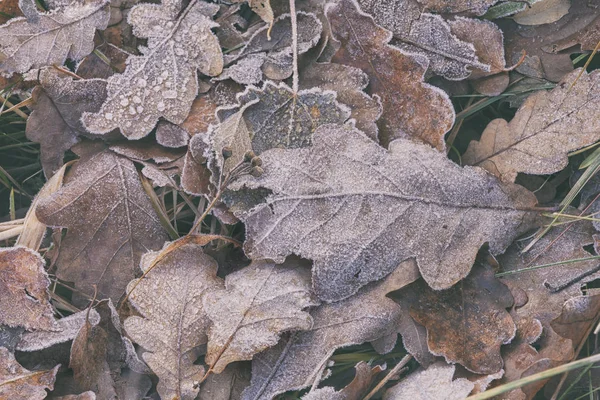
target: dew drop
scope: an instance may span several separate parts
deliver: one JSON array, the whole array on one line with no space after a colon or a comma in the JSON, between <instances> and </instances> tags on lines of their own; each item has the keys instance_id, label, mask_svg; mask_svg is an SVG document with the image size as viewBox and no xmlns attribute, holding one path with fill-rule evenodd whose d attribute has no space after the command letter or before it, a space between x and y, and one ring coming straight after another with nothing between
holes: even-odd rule
<instances>
[{"instance_id":1,"label":"dew drop","mask_svg":"<svg viewBox=\"0 0 600 400\"><path fill-rule=\"evenodd\" d=\"M113 114L111 113L105 113L104 117L106 118L104 119L111 120L113 119Z\"/></svg>"},{"instance_id":2,"label":"dew drop","mask_svg":"<svg viewBox=\"0 0 600 400\"><path fill-rule=\"evenodd\" d=\"M121 98L120 105L124 107L128 105L129 103L128 99L124 98L122 100Z\"/></svg>"},{"instance_id":3,"label":"dew drop","mask_svg":"<svg viewBox=\"0 0 600 400\"><path fill-rule=\"evenodd\" d=\"M136 111L141 114L144 110L145 109L141 106L137 106Z\"/></svg>"},{"instance_id":4,"label":"dew drop","mask_svg":"<svg viewBox=\"0 0 600 400\"><path fill-rule=\"evenodd\" d=\"M142 102L141 98L138 96L134 96L133 99L134 103L138 103L138 104Z\"/></svg>"},{"instance_id":5,"label":"dew drop","mask_svg":"<svg viewBox=\"0 0 600 400\"><path fill-rule=\"evenodd\" d=\"M163 98L170 99L175 99L177 96L177 94L175 90L167 90L163 92Z\"/></svg>"},{"instance_id":6,"label":"dew drop","mask_svg":"<svg viewBox=\"0 0 600 400\"><path fill-rule=\"evenodd\" d=\"M158 112L159 111L161 112L164 111L166 107L164 102L160 101L157 105Z\"/></svg>"}]
</instances>

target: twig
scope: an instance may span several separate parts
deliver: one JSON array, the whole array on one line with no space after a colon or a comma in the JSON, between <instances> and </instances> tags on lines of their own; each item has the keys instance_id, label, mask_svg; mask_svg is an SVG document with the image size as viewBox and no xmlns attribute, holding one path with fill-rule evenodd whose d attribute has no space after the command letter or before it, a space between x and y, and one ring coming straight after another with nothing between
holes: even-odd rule
<instances>
[{"instance_id":1,"label":"twig","mask_svg":"<svg viewBox=\"0 0 600 400\"><path fill-rule=\"evenodd\" d=\"M391 379L412 359L412 355L408 354L390 371L364 398L363 400L368 400L372 398L378 391L382 389L385 384Z\"/></svg>"},{"instance_id":2,"label":"twig","mask_svg":"<svg viewBox=\"0 0 600 400\"><path fill-rule=\"evenodd\" d=\"M295 0L289 0L290 14L291 18L292 38L293 65L293 82L292 91L293 89L294 98L296 97L299 90L298 55L298 48L297 25L297 18L295 4Z\"/></svg>"}]
</instances>

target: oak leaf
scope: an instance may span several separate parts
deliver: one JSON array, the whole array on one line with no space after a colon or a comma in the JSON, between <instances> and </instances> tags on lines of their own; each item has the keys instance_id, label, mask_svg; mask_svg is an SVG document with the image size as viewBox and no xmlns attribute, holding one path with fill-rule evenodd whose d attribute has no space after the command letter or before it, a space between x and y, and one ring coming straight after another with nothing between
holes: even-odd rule
<instances>
[{"instance_id":1,"label":"oak leaf","mask_svg":"<svg viewBox=\"0 0 600 400\"><path fill-rule=\"evenodd\" d=\"M57 192L39 203L37 213L39 220L49 226L66 227L67 233L62 241L58 258L56 262L58 266L57 275L60 279L73 282L78 290L92 296L94 292L92 285L97 285L98 298L110 298L116 302L124 292L128 282L135 277L141 255L150 249L159 249L168 237L157 216L140 182L138 174L132 162L107 150L84 156L70 172L65 185Z\"/></svg>"},{"instance_id":2,"label":"oak leaf","mask_svg":"<svg viewBox=\"0 0 600 400\"><path fill-rule=\"evenodd\" d=\"M157 263L155 268L144 278L132 281L128 288L130 305L142 316L131 316L124 321L124 328L130 338L146 350L142 357L160 380L156 389L162 398L169 399L175 397L185 400L194 399L199 392L198 383L204 375L204 367L193 364L201 354L199 347L207 342L206 331L210 322L202 306L202 296L209 290L222 287L221 279L216 276L217 266L216 261L204 253L201 246L186 243L170 253L163 259ZM141 263L142 270L146 271L157 257L159 252L151 252L144 256Z\"/></svg>"},{"instance_id":3,"label":"oak leaf","mask_svg":"<svg viewBox=\"0 0 600 400\"><path fill-rule=\"evenodd\" d=\"M58 365L51 370L43 371L30 371L22 367L16 360L14 356L5 347L0 347L0 398L5 399L17 399L40 400L45 399L48 394L45 389L53 390L57 372L61 365Z\"/></svg>"},{"instance_id":4,"label":"oak leaf","mask_svg":"<svg viewBox=\"0 0 600 400\"><path fill-rule=\"evenodd\" d=\"M14 72L23 73L33 68L38 68L51 65L61 65L68 59L79 60L93 51L93 40L96 29L105 29L109 19L109 0L93 0L85 3L73 2L66 6L42 13L37 10L34 2L30 0L19 0L19 6L26 16L11 19L4 25L0 26L0 35L2 39L0 46L0 73L9 76Z\"/></svg>"},{"instance_id":5,"label":"oak leaf","mask_svg":"<svg viewBox=\"0 0 600 400\"><path fill-rule=\"evenodd\" d=\"M391 291L396 290L418 279L418 272L411 261L400 265L397 270L384 279L364 287L354 296L336 303L324 303L311 312L314 323L310 330L292 333L273 347L255 356L252 362L252 375L251 384L242 394L242 400L270 400L277 394L290 390L302 389L320 381L322 372L328 360L336 349L375 340L394 332L394 324L402 312L400 306L385 296Z\"/></svg>"},{"instance_id":6,"label":"oak leaf","mask_svg":"<svg viewBox=\"0 0 600 400\"><path fill-rule=\"evenodd\" d=\"M375 377L386 368L385 363L383 366L379 365L372 367L364 361L362 361L355 365L355 377L350 383L343 388L337 391L333 387L329 386L310 391L309 393L302 397L302 400L358 400L362 399L371 385Z\"/></svg>"},{"instance_id":7,"label":"oak leaf","mask_svg":"<svg viewBox=\"0 0 600 400\"><path fill-rule=\"evenodd\" d=\"M240 400L242 391L250 384L250 365L246 362L228 364L224 371L218 374L211 374L203 383L200 389L200 392L197 398L199 400Z\"/></svg>"},{"instance_id":8,"label":"oak leaf","mask_svg":"<svg viewBox=\"0 0 600 400\"><path fill-rule=\"evenodd\" d=\"M58 330L57 323L53 315L53 311L50 301L48 289L50 282L44 268L45 262L38 253L28 248L19 246L19 247L6 248L0 249L0 324L15 327L23 327L28 330L36 329L49 331Z\"/></svg>"},{"instance_id":9,"label":"oak leaf","mask_svg":"<svg viewBox=\"0 0 600 400\"><path fill-rule=\"evenodd\" d=\"M133 27L135 36L148 39L148 46L141 49L142 55L128 57L126 70L121 74L115 74L108 78L108 98L97 113L84 113L82 119L85 126L91 133L104 134L119 127L123 135L131 139L139 139L148 135L161 117L175 124L181 124L187 117L198 90L197 70L206 75L213 76L218 75L223 67L222 52L216 37L210 30L217 25L211 18L218 11L218 6L199 0L193 0L180 14L181 2L176 0L166 0L161 5L151 4L139 4L133 7L128 15L128 21Z\"/></svg>"},{"instance_id":10,"label":"oak leaf","mask_svg":"<svg viewBox=\"0 0 600 400\"><path fill-rule=\"evenodd\" d=\"M474 384L465 378L453 379L455 367L441 362L432 365L425 370L421 369L411 374L396 385L386 390L383 400L427 400L431 399L448 400L460 400L465 399L474 388Z\"/></svg>"},{"instance_id":11,"label":"oak leaf","mask_svg":"<svg viewBox=\"0 0 600 400\"><path fill-rule=\"evenodd\" d=\"M537 174L551 174L564 168L568 161L568 153L594 143L600 139L600 119L591 117L599 111L600 104L597 100L600 96L596 88L600 80L600 72L584 73L571 89L580 71L574 71L566 76L562 82L552 91L535 93L526 100L510 123L503 119L496 119L490 122L483 133L480 141L472 141L462 159L465 164L480 166L506 181L514 181L518 173Z\"/></svg>"},{"instance_id":12,"label":"oak leaf","mask_svg":"<svg viewBox=\"0 0 600 400\"><path fill-rule=\"evenodd\" d=\"M203 307L212 323L209 329L206 361L216 373L221 373L230 362L251 359L257 353L277 344L280 334L285 331L308 330L312 327L312 319L305 309L319 304L311 290L310 266L294 259L280 265L269 262L255 262L239 271L227 275L224 289L216 289L207 293L203 300Z\"/></svg>"},{"instance_id":13,"label":"oak leaf","mask_svg":"<svg viewBox=\"0 0 600 400\"><path fill-rule=\"evenodd\" d=\"M529 225L534 214L527 211L535 202L534 195L519 186L501 183L481 169L459 167L429 146L401 139L393 142L388 152L351 126L323 125L314 134L311 147L303 149L272 149L261 154L265 173L260 178L243 177L233 183L231 189L265 189L273 192L263 203L235 213L246 225L245 252L253 259L265 258L281 262L291 253L313 260L313 285L318 296L325 301L335 301L350 296L367 283L381 278L395 269L401 261L415 257L424 278L431 287L437 290L449 288L468 274L479 249L486 241L495 254L502 252L518 234Z\"/></svg>"},{"instance_id":14,"label":"oak leaf","mask_svg":"<svg viewBox=\"0 0 600 400\"><path fill-rule=\"evenodd\" d=\"M442 91L424 82L423 78L427 67L427 60L422 57L409 54L388 44L393 34L376 25L372 17L362 12L355 0L343 0L327 7L326 12L334 38L341 42L341 47L331 61L360 68L369 76L369 94L381 96L383 112L378 124L380 140L385 147L391 140L401 137L412 137L423 141L441 150L445 148L444 135L451 127L454 121L454 111L448 96Z\"/></svg>"}]
</instances>

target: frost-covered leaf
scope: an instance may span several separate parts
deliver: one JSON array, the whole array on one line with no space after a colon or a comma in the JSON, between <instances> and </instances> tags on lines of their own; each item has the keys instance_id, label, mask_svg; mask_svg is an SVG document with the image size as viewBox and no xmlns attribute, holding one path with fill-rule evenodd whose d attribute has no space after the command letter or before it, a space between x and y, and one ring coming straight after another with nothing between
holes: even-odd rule
<instances>
[{"instance_id":1,"label":"frost-covered leaf","mask_svg":"<svg viewBox=\"0 0 600 400\"><path fill-rule=\"evenodd\" d=\"M57 321L57 331L48 331L38 330L31 332L27 332L23 334L16 348L17 350L25 352L32 352L48 348L56 344L62 343L73 340L85 322L87 316L91 324L97 324L101 318L95 310L91 310L88 314L87 309L61 319Z\"/></svg>"},{"instance_id":2,"label":"frost-covered leaf","mask_svg":"<svg viewBox=\"0 0 600 400\"><path fill-rule=\"evenodd\" d=\"M199 0L193 0L180 14L181 2L177 0L166 0L161 5L151 4L139 4L132 8L128 16L128 21L133 27L135 36L148 39L148 46L141 48L142 55L128 57L126 70L121 74L116 74L108 78L108 98L97 113L84 113L83 120L85 126L91 133L104 134L118 127L127 138L138 139L149 134L161 117L175 124L181 124L187 117L198 90L197 71L210 76L216 76L222 71L223 61L221 50L217 38L210 30L218 25L212 21L212 16L218 11L218 6Z\"/></svg>"},{"instance_id":3,"label":"frost-covered leaf","mask_svg":"<svg viewBox=\"0 0 600 400\"><path fill-rule=\"evenodd\" d=\"M360 69L345 65L332 63L313 63L301 69L300 76L300 89L307 89L315 87L324 90L329 90L337 92L337 100L341 103L349 107L351 111L351 118L355 119L356 127L362 131L374 140L378 139L378 129L376 123L382 112L381 101L377 95L372 98L362 91L369 85L368 76Z\"/></svg>"},{"instance_id":4,"label":"frost-covered leaf","mask_svg":"<svg viewBox=\"0 0 600 400\"><path fill-rule=\"evenodd\" d=\"M19 246L19 247L6 248L0 249L0 324L16 327L23 327L29 330L37 329L50 331L58 329L50 302L48 289L50 282L44 268L45 262L38 253L28 248Z\"/></svg>"},{"instance_id":5,"label":"frost-covered leaf","mask_svg":"<svg viewBox=\"0 0 600 400\"><path fill-rule=\"evenodd\" d=\"M371 385L375 377L381 372L386 369L385 366L378 365L372 368L370 365L363 361L362 361L355 365L355 378L347 385L338 391L334 388L329 386L310 391L309 393L302 397L302 400L358 400L362 399L368 389Z\"/></svg>"},{"instance_id":6,"label":"frost-covered leaf","mask_svg":"<svg viewBox=\"0 0 600 400\"><path fill-rule=\"evenodd\" d=\"M205 360L217 374L222 372L228 364L234 361L249 360L257 353L275 345L278 341L280 334L286 331L309 330L312 326L312 319L305 309L319 304L311 290L310 266L292 258L282 265L277 265L271 262L255 262L239 271L227 275L224 289L211 291L204 298L203 303L205 311L212 323L208 333L208 345Z\"/></svg>"},{"instance_id":7,"label":"frost-covered leaf","mask_svg":"<svg viewBox=\"0 0 600 400\"><path fill-rule=\"evenodd\" d=\"M13 18L4 25L0 26L0 73L9 76L14 72L23 73L33 68L38 68L51 65L61 65L68 59L79 60L93 51L93 40L96 29L105 29L109 19L109 0L93 0L84 3L72 2L68 6L55 9L45 13L39 13L35 8L35 3L31 0L20 0L19 5L22 10L26 8L33 9L28 18L24 17Z\"/></svg>"},{"instance_id":8,"label":"frost-covered leaf","mask_svg":"<svg viewBox=\"0 0 600 400\"><path fill-rule=\"evenodd\" d=\"M98 298L110 298L117 303L128 282L135 277L141 255L150 249L159 249L168 237L141 184L134 163L106 149L98 153L85 155L69 173L66 184L57 192L39 203L37 213L38 217L45 225L67 227L67 233L62 241L57 262L57 277L75 283L75 287L91 297L94 293L93 285L97 285Z\"/></svg>"},{"instance_id":9,"label":"frost-covered leaf","mask_svg":"<svg viewBox=\"0 0 600 400\"><path fill-rule=\"evenodd\" d=\"M445 148L444 135L451 127L454 121L454 110L448 97L443 91L423 82L423 77L427 68L427 61L422 57L410 55L399 49L388 44L392 36L390 32L376 25L372 17L362 12L354 0L343 0L328 7L326 11L334 37L341 42L341 47L331 61L360 68L369 76L369 94L381 96L383 112L378 124L380 140L385 147L394 139L401 137L412 137L430 144L441 150Z\"/></svg>"},{"instance_id":10,"label":"frost-covered leaf","mask_svg":"<svg viewBox=\"0 0 600 400\"><path fill-rule=\"evenodd\" d=\"M218 113L222 122L209 132L209 140L215 156L218 169L227 172L241 161L248 150L252 150L259 155L269 149L278 148L297 148L311 146L313 133L319 126L329 123L343 123L349 118L350 112L348 108L338 103L335 92L316 88L300 91L295 95L289 87L283 83L276 84L269 81L261 88L250 87L238 97L239 105L234 108L223 109ZM232 148L232 156L224 160L221 152L224 147Z\"/></svg>"},{"instance_id":11,"label":"frost-covered leaf","mask_svg":"<svg viewBox=\"0 0 600 400\"><path fill-rule=\"evenodd\" d=\"M275 21L272 28L266 26L256 31L238 54L227 58L228 67L224 69L222 74L216 78L219 80L230 79L243 84L256 84L263 80L263 73L268 79L281 80L291 77L293 71L292 54L292 48L291 23L289 14L279 16ZM322 24L314 14L302 12L297 12L298 37L298 54L304 53L317 44L321 35ZM266 34L270 31L270 37Z\"/></svg>"},{"instance_id":12,"label":"frost-covered leaf","mask_svg":"<svg viewBox=\"0 0 600 400\"><path fill-rule=\"evenodd\" d=\"M421 280L410 285L394 295L403 307L410 306L410 315L418 322L426 327L428 347L434 355L443 355L448 363L459 363L472 372L483 374L497 373L502 369L503 363L500 351L501 345L509 343L514 338L516 326L506 309L513 305L513 297L510 290L495 277L491 268L476 266L467 277L448 290L438 291L432 290Z\"/></svg>"},{"instance_id":13,"label":"frost-covered leaf","mask_svg":"<svg viewBox=\"0 0 600 400\"><path fill-rule=\"evenodd\" d=\"M217 264L214 259L204 253L201 246L194 244L185 244L170 253L144 278L140 281L134 280L129 284L128 293L137 285L130 295L129 302L141 315L128 317L123 324L129 337L147 351L141 355L159 379L157 390L161 398L170 399L175 397L185 400L193 400L199 392L197 384L204 375L204 367L193 364L201 353L199 347L207 342L206 331L210 322L202 307L202 296L209 290L222 287L221 279L216 276ZM144 256L141 263L142 270L146 270L157 257L159 252L151 252Z\"/></svg>"},{"instance_id":14,"label":"frost-covered leaf","mask_svg":"<svg viewBox=\"0 0 600 400\"><path fill-rule=\"evenodd\" d=\"M278 345L255 356L252 362L252 377L251 384L243 393L242 400L270 400L277 394L290 390L299 390L321 380L321 373L330 357L336 349L375 340L394 331L394 325L403 310L385 295L391 291L396 290L418 279L418 272L411 261L400 265L397 270L383 280L364 287L356 295L337 303L323 304L311 312L314 322L311 330L293 333L280 341Z\"/></svg>"},{"instance_id":15,"label":"frost-covered leaf","mask_svg":"<svg viewBox=\"0 0 600 400\"><path fill-rule=\"evenodd\" d=\"M445 14L466 13L476 15L483 15L489 8L500 0L454 0L450 1L444 0L417 0L424 8L425 10L441 14Z\"/></svg>"},{"instance_id":16,"label":"frost-covered leaf","mask_svg":"<svg viewBox=\"0 0 600 400\"><path fill-rule=\"evenodd\" d=\"M44 371L30 371L22 367L16 360L14 356L5 347L0 347L0 398L5 399L17 399L40 400L45 399L48 393L44 389L53 390L56 377L60 364L50 370Z\"/></svg>"},{"instance_id":17,"label":"frost-covered leaf","mask_svg":"<svg viewBox=\"0 0 600 400\"><path fill-rule=\"evenodd\" d=\"M461 378L453 380L453 376L455 371L455 366L441 362L432 365L426 369L421 369L411 374L396 385L386 390L383 400L428 400L432 399L441 400L464 400L474 388L474 384L465 378Z\"/></svg>"},{"instance_id":18,"label":"frost-covered leaf","mask_svg":"<svg viewBox=\"0 0 600 400\"><path fill-rule=\"evenodd\" d=\"M32 112L27 120L26 133L28 139L40 143L40 160L46 176L50 177L62 166L64 153L78 141L78 137L87 133L80 120L83 111L94 112L98 110L106 97L106 82L100 79L80 80L74 80L67 75L52 68L45 68L40 71L39 79L40 85L35 88L32 95L35 101Z\"/></svg>"},{"instance_id":19,"label":"frost-covered leaf","mask_svg":"<svg viewBox=\"0 0 600 400\"><path fill-rule=\"evenodd\" d=\"M493 174L507 181L514 181L518 173L537 174L551 174L564 168L568 161L568 153L594 143L600 139L600 118L596 117L600 109L600 93L597 89L600 79L600 73L596 71L589 74L584 72L575 85L571 88L580 71L575 71L570 74L554 89L548 92L539 92L530 96L520 108L510 123L503 119L496 119L490 122L483 133L480 141L472 141L462 159L463 163L483 167Z\"/></svg>"},{"instance_id":20,"label":"frost-covered leaf","mask_svg":"<svg viewBox=\"0 0 600 400\"><path fill-rule=\"evenodd\" d=\"M211 374L203 383L201 387L197 400L239 400L243 391L250 382L250 363L246 362L229 364L224 371L218 374Z\"/></svg>"},{"instance_id":21,"label":"frost-covered leaf","mask_svg":"<svg viewBox=\"0 0 600 400\"><path fill-rule=\"evenodd\" d=\"M428 146L400 139L392 143L390 151L385 150L357 130L347 126L323 125L314 133L312 147L303 149L272 149L262 154L264 173L260 178L244 177L233 183L232 188L269 189L272 193L263 204L236 214L246 225L245 251L253 259L266 258L280 262L291 253L313 260L313 286L320 299L334 301L350 296L366 283L379 279L395 269L399 262L415 257L422 275L430 286L437 290L449 288L468 274L480 246L487 242L494 253L501 253L522 230L526 229L535 214L526 211L537 202L532 194L519 186L501 183L481 169L457 166L440 153Z\"/></svg>"}]
</instances>

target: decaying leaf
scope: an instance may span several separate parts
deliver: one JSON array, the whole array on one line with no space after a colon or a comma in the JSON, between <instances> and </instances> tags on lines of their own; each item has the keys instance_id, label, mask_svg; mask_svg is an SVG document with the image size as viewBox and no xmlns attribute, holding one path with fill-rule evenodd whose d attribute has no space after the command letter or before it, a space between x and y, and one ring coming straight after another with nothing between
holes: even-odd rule
<instances>
[{"instance_id":1,"label":"decaying leaf","mask_svg":"<svg viewBox=\"0 0 600 400\"><path fill-rule=\"evenodd\" d=\"M36 329L50 331L58 329L57 323L53 315L53 310L50 302L48 289L50 282L44 268L45 262L38 253L28 248L20 247L4 248L0 249L0 324L16 327L23 327L30 331Z\"/></svg>"},{"instance_id":2,"label":"decaying leaf","mask_svg":"<svg viewBox=\"0 0 600 400\"><path fill-rule=\"evenodd\" d=\"M580 72L575 71L565 77L556 88L548 92L539 92L529 97L519 109L510 123L503 119L495 119L488 124L479 142L472 142L461 160L466 164L480 166L506 181L514 181L519 172L531 174L551 174L562 169L567 165L569 152L592 144L600 139L600 119L593 117L599 110L600 105L597 87L600 81L600 73L594 72L588 74L584 72L575 85L571 88L572 84Z\"/></svg>"},{"instance_id":3,"label":"decaying leaf","mask_svg":"<svg viewBox=\"0 0 600 400\"><path fill-rule=\"evenodd\" d=\"M237 272L227 275L224 289L210 291L203 299L204 310L213 323L209 329L206 361L216 373L222 372L228 364L234 361L249 360L257 353L277 344L280 334L285 331L308 330L312 327L312 319L305 309L319 304L311 291L310 266L294 258L281 265L268 262L256 262Z\"/></svg>"},{"instance_id":4,"label":"decaying leaf","mask_svg":"<svg viewBox=\"0 0 600 400\"><path fill-rule=\"evenodd\" d=\"M16 348L18 351L29 352L38 351L52 346L56 344L67 342L75 338L80 329L84 324L87 316L90 323L95 326L100 320L100 315L94 310L90 310L90 312L82 311L60 319L57 322L57 331L50 331L38 330L31 332L27 332L23 334Z\"/></svg>"},{"instance_id":5,"label":"decaying leaf","mask_svg":"<svg viewBox=\"0 0 600 400\"><path fill-rule=\"evenodd\" d=\"M539 25L552 23L559 20L568 13L571 4L571 0L533 0L531 6L511 17L519 24L524 25Z\"/></svg>"},{"instance_id":6,"label":"decaying leaf","mask_svg":"<svg viewBox=\"0 0 600 400\"><path fill-rule=\"evenodd\" d=\"M40 71L39 79L40 85L34 90L32 95L35 101L32 112L27 120L26 133L28 139L40 143L40 160L46 176L50 177L62 166L64 153L77 142L79 136L87 134L80 120L82 112L94 112L98 110L106 97L106 82L100 79L76 80L67 75L52 68L45 68Z\"/></svg>"},{"instance_id":7,"label":"decaying leaf","mask_svg":"<svg viewBox=\"0 0 600 400\"><path fill-rule=\"evenodd\" d=\"M193 364L202 352L199 347L207 342L206 332L209 322L202 306L202 296L209 290L222 287L221 279L216 276L217 264L213 259L205 254L200 246L193 244L185 244L167 255L144 279L131 281L128 289L130 293L129 302L141 315L128 317L123 325L129 337L147 351L141 355L159 379L157 389L161 398L170 399L176 397L183 400L193 400L199 392L198 383L204 375L204 367ZM145 254L141 262L142 270L147 270L158 255L157 251Z\"/></svg>"},{"instance_id":8,"label":"decaying leaf","mask_svg":"<svg viewBox=\"0 0 600 400\"><path fill-rule=\"evenodd\" d=\"M274 14L270 4L270 0L233 0L236 2L246 1L251 8L256 14L260 16L262 20L268 24L273 24Z\"/></svg>"},{"instance_id":9,"label":"decaying leaf","mask_svg":"<svg viewBox=\"0 0 600 400\"><path fill-rule=\"evenodd\" d=\"M378 365L372 368L370 365L363 361L362 361L355 365L355 376L351 383L338 391L334 388L329 386L310 391L309 393L302 397L302 400L358 400L362 399L368 389L376 376L385 369L385 365Z\"/></svg>"},{"instance_id":10,"label":"decaying leaf","mask_svg":"<svg viewBox=\"0 0 600 400\"><path fill-rule=\"evenodd\" d=\"M441 150L445 148L443 136L451 127L454 121L454 110L445 92L423 82L423 77L427 67L427 60L422 57L410 55L388 44L392 36L390 32L376 25L372 17L362 12L354 0L344 0L329 6L326 11L334 37L341 42L341 47L331 61L360 68L369 76L369 94L381 96L383 112L378 124L380 132L380 140L385 147L394 139L401 137L409 137L419 139Z\"/></svg>"},{"instance_id":11,"label":"decaying leaf","mask_svg":"<svg viewBox=\"0 0 600 400\"><path fill-rule=\"evenodd\" d=\"M82 158L76 166L72 168L66 184L57 192L39 203L37 213L38 217L45 225L67 227L67 233L62 241L57 263L57 277L74 282L77 289L91 296L95 293L91 285L97 285L98 298L111 298L116 303L123 293L128 282L135 277L141 255L150 249L159 249L168 237L159 220L141 184L133 163L127 159L106 150Z\"/></svg>"},{"instance_id":12,"label":"decaying leaf","mask_svg":"<svg viewBox=\"0 0 600 400\"><path fill-rule=\"evenodd\" d=\"M395 269L401 261L415 257L422 275L430 286L436 290L449 288L469 273L477 252L483 243L488 242L494 254L502 252L533 216L527 209L535 204L534 196L520 186L504 185L480 169L459 167L428 146L401 139L392 143L388 152L369 139L361 132L348 126L323 125L314 133L312 147L304 149L272 149L261 154L265 173L259 178L243 177L230 187L234 190L244 187L252 189L264 188L273 192L264 203L236 215L246 224L245 252L253 259L266 258L281 262L291 253L313 260L313 285L318 296L325 301L335 301L350 296L367 283L381 278Z\"/></svg>"},{"instance_id":13,"label":"decaying leaf","mask_svg":"<svg viewBox=\"0 0 600 400\"><path fill-rule=\"evenodd\" d=\"M5 347L0 347L0 398L5 399L17 399L40 400L45 399L47 395L46 389L53 390L56 377L60 364L50 370L44 371L30 371L22 367L16 360L14 356Z\"/></svg>"},{"instance_id":14,"label":"decaying leaf","mask_svg":"<svg viewBox=\"0 0 600 400\"><path fill-rule=\"evenodd\" d=\"M474 384L465 378L453 379L455 367L441 362L432 365L425 370L422 369L411 374L401 382L387 390L383 398L385 400L428 400L432 399L447 400L460 400L465 399L474 388Z\"/></svg>"},{"instance_id":15,"label":"decaying leaf","mask_svg":"<svg viewBox=\"0 0 600 400\"><path fill-rule=\"evenodd\" d=\"M187 117L198 90L197 70L206 75L213 76L218 75L223 67L222 53L216 37L210 30L217 25L212 20L212 16L217 12L218 6L199 0L194 0L180 13L181 2L174 0L166 0L161 5L149 4L139 4L132 8L128 16L128 22L132 25L136 36L148 39L148 47L142 48L142 55L128 57L126 70L121 74L115 74L108 78L108 98L97 113L84 113L82 121L90 133L103 134L120 127L121 132L130 139L138 139L147 136L161 117L175 124L181 124Z\"/></svg>"},{"instance_id":16,"label":"decaying leaf","mask_svg":"<svg viewBox=\"0 0 600 400\"><path fill-rule=\"evenodd\" d=\"M93 51L94 30L106 28L109 18L109 2L105 0L94 0L84 3L74 2L66 6L44 13L38 12L34 2L30 0L20 0L19 6L26 16L11 19L4 25L0 26L0 36L2 40L0 47L0 73L8 77L14 72L23 73L33 68L38 68L51 65L62 65L66 59L79 60Z\"/></svg>"},{"instance_id":17,"label":"decaying leaf","mask_svg":"<svg viewBox=\"0 0 600 400\"><path fill-rule=\"evenodd\" d=\"M454 0L450 1L444 0L417 0L424 8L425 10L437 13L444 14L467 13L477 15L483 15L489 8L500 0Z\"/></svg>"},{"instance_id":18,"label":"decaying leaf","mask_svg":"<svg viewBox=\"0 0 600 400\"><path fill-rule=\"evenodd\" d=\"M207 146L205 139L202 135L196 135L190 140L187 152L185 158L181 178L181 187L188 193L198 196L211 194L211 172L207 165L207 159L205 153Z\"/></svg>"},{"instance_id":19,"label":"decaying leaf","mask_svg":"<svg viewBox=\"0 0 600 400\"><path fill-rule=\"evenodd\" d=\"M338 303L322 304L310 313L314 321L312 329L291 334L273 347L255 356L252 362L252 377L251 384L243 393L242 400L270 400L277 394L290 390L302 389L320 381L322 372L328 360L335 350L339 348L374 340L394 332L394 325L403 310L394 302L385 296L389 292L403 287L418 278L418 272L412 261L401 264L396 271L383 280L364 287L355 295Z\"/></svg>"},{"instance_id":20,"label":"decaying leaf","mask_svg":"<svg viewBox=\"0 0 600 400\"><path fill-rule=\"evenodd\" d=\"M13 17L22 16L23 14L18 5L18 0L2 0L0 3L0 24L3 24Z\"/></svg>"},{"instance_id":21,"label":"decaying leaf","mask_svg":"<svg viewBox=\"0 0 600 400\"><path fill-rule=\"evenodd\" d=\"M350 110L336 101L336 92L321 90L317 88L299 91L295 96L289 87L283 83L277 84L267 81L261 89L250 87L238 97L239 106L218 111L221 123L209 132L209 140L213 150L217 169L227 173L243 159L246 152L252 150L259 155L269 149L278 148L297 148L310 146L314 132L319 126L329 123L343 123L350 117ZM223 147L231 147L232 155L225 160L222 154Z\"/></svg>"},{"instance_id":22,"label":"decaying leaf","mask_svg":"<svg viewBox=\"0 0 600 400\"><path fill-rule=\"evenodd\" d=\"M258 84L263 78L263 73L268 79L281 80L291 77L293 71L292 54L292 48L291 23L289 14L278 16L272 27L266 26L256 31L245 46L238 54L228 57L226 61L229 66L223 70L222 74L215 79L219 80L230 79L243 84ZM297 12L298 37L298 54L306 53L310 48L316 45L321 35L322 24L314 14L302 12ZM270 28L270 38L268 34Z\"/></svg>"},{"instance_id":23,"label":"decaying leaf","mask_svg":"<svg viewBox=\"0 0 600 400\"><path fill-rule=\"evenodd\" d=\"M422 281L416 282L395 295L402 306L410 306L410 315L427 328L427 338L429 350L436 355L443 355L449 363L459 363L472 372L483 374L493 374L501 370L503 365L500 349L501 345L509 343L514 338L516 326L506 309L513 305L513 297L509 289L496 278L492 270L484 267L475 267L467 277L448 290L436 291L431 289Z\"/></svg>"}]
</instances>

